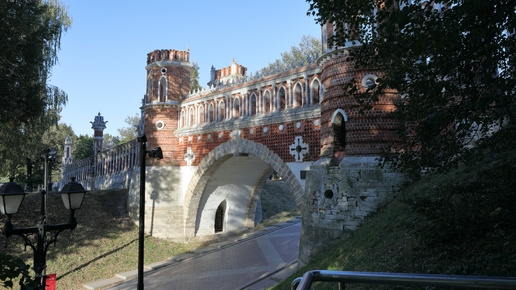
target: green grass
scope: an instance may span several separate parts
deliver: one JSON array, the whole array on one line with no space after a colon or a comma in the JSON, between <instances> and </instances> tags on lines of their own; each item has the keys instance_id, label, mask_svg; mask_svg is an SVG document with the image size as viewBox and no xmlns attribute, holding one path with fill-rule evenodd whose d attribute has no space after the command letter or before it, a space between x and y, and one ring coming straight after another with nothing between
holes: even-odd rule
<instances>
[{"instance_id":1,"label":"green grass","mask_svg":"<svg viewBox=\"0 0 516 290\"><path fill-rule=\"evenodd\" d=\"M60 234L55 245L50 246L47 255L47 274L57 274L56 289L82 289L82 285L91 282L114 277L116 273L120 273L137 269L138 249L138 227L128 218L125 206L125 201L127 197L127 190L88 191L81 209L75 212L79 225L73 232L65 231ZM273 208L264 207L269 218L264 222L265 226L277 222L283 221L299 214L295 209L291 212L293 203L282 181L278 181L266 184L262 198L265 203L276 200ZM186 244L176 243L148 236L145 240L145 266L207 245L206 242L194 242ZM19 227L35 225L39 219L40 199L40 194L29 194L25 199L19 212L11 218L14 226ZM5 237L1 234L0 241L0 253L8 254L21 259L32 266L32 251L29 247L25 252L21 237L12 236L7 242ZM49 193L47 202L49 215L46 221L51 224L66 222L69 214L62 204L61 197L57 194ZM5 217L1 216L0 224L4 225Z\"/></svg>"}]
</instances>

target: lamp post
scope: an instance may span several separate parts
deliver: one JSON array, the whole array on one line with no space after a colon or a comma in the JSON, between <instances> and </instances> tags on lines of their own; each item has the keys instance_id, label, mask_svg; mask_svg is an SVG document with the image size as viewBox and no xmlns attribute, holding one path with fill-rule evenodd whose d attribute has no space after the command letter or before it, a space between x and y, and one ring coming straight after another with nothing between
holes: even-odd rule
<instances>
[{"instance_id":1,"label":"lamp post","mask_svg":"<svg viewBox=\"0 0 516 290\"><path fill-rule=\"evenodd\" d=\"M160 147L157 147L150 151L147 151L146 146L147 139L144 133L142 136L138 137L138 141L140 144L140 189L139 200L140 198L139 207L139 239L138 262L138 275L137 290L144 290L144 239L145 217L145 186L146 156L147 152L149 154L149 158L162 159L163 157L162 151Z\"/></svg>"},{"instance_id":2,"label":"lamp post","mask_svg":"<svg viewBox=\"0 0 516 290\"><path fill-rule=\"evenodd\" d=\"M10 182L5 184L0 187L0 212L6 215L7 219L4 226L3 233L7 238L14 235L22 237L26 245L30 246L33 251L33 268L38 286L38 289L45 289L46 261L46 255L48 247L56 241L58 235L63 231L68 229L72 230L76 228L77 224L74 214L75 211L81 207L86 191L80 183L75 182L75 178L72 178L71 182L65 185L60 193L66 208L71 210L70 218L67 223L57 224L46 224L46 218L47 214L45 204L46 189L41 191L41 213L40 220L37 226L30 227L14 228L11 222L11 216L17 212L26 194L21 187L21 186L14 182L14 178L10 178Z\"/></svg>"}]
</instances>

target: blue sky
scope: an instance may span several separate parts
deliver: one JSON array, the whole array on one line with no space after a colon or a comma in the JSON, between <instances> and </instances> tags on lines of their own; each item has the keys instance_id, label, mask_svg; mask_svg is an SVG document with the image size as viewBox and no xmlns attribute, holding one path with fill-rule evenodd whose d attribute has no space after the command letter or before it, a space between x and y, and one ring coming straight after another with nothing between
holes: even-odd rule
<instances>
[{"instance_id":1,"label":"blue sky","mask_svg":"<svg viewBox=\"0 0 516 290\"><path fill-rule=\"evenodd\" d=\"M146 61L147 53L157 49L165 49L190 50L190 62L196 61L200 67L200 84L206 87L212 65L219 69L230 65L233 58L252 73L281 57L280 53L299 43L303 35L310 35L320 38L320 27L313 18L306 15L309 4L303 0L249 1L245 0L197 1L175 1L67 0L61 2L68 7L73 20L72 27L62 36L59 64L54 67L50 83L59 87L68 94L69 100L61 115L61 122L72 126L74 133L93 136L90 122L100 112L108 122L105 134L118 135L117 129L128 126L124 121L127 116L138 114L142 98L145 93Z\"/></svg>"}]
</instances>

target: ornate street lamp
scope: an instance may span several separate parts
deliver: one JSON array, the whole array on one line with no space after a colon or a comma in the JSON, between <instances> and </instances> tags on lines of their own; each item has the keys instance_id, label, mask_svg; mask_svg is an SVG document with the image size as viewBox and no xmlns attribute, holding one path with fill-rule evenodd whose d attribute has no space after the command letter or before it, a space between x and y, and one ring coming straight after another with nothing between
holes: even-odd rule
<instances>
[{"instance_id":1,"label":"ornate street lamp","mask_svg":"<svg viewBox=\"0 0 516 290\"><path fill-rule=\"evenodd\" d=\"M71 214L68 223L58 224L46 224L46 190L41 190L41 216L38 225L33 227L13 228L11 221L11 216L17 212L26 194L21 187L11 178L9 183L5 184L0 187L0 212L8 216L4 226L3 233L7 238L13 235L21 236L27 245L32 248L34 255L34 260L33 269L35 273L36 282L38 283L38 289L45 289L46 261L46 255L48 247L56 241L58 235L63 231L68 229L72 230L76 228L77 222L74 216L74 212L81 207L86 191L81 184L77 183L73 177L70 183L65 185L60 193L66 208L71 210Z\"/></svg>"}]
</instances>

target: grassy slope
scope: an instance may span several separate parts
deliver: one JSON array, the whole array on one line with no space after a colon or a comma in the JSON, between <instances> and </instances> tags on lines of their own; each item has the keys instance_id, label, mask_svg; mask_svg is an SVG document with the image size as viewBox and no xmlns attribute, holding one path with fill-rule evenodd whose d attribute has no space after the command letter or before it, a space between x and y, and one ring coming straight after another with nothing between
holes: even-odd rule
<instances>
[{"instance_id":1,"label":"grassy slope","mask_svg":"<svg viewBox=\"0 0 516 290\"><path fill-rule=\"evenodd\" d=\"M68 231L62 232L58 238L56 245L50 246L47 256L47 274L57 274L56 289L82 289L82 285L91 282L114 277L114 274L137 269L138 252L138 228L128 219L125 209L125 200L127 196L127 190L110 190L106 191L94 191L87 194L81 209L75 213L79 224L76 230L72 234ZM268 225L298 215L295 209L295 205L289 195L283 182L277 181L266 184L262 195L263 207L269 217L263 224ZM206 245L202 243L179 244L151 237L146 237L145 246L145 264L150 264ZM12 219L15 227L35 225L39 218L40 194L30 194L26 198L19 211ZM7 253L22 259L32 266L32 251L29 247L25 252L21 238L15 236L10 238L7 242L4 236L0 234L0 253ZM65 210L59 195L50 193L48 197L48 223L57 223L66 222L70 211ZM5 218L2 214L0 218L0 224L4 224ZM294 212L287 211L292 209L294 204Z\"/></svg>"},{"instance_id":2,"label":"grassy slope","mask_svg":"<svg viewBox=\"0 0 516 290\"><path fill-rule=\"evenodd\" d=\"M367 219L359 229L343 239L339 245L327 251L317 259L272 289L290 289L290 283L295 278L310 270L364 271L376 272L425 273L462 275L516 276L516 234L513 227L507 226L502 229L500 225L504 222L515 223L514 215L507 221L505 216L497 220L496 216L501 212L515 209L514 187L502 198L495 202L494 194L476 195L468 191L464 194L439 194L439 190L451 185L463 190L462 180L482 181L482 176L478 176L478 172L499 170L508 166L499 163L494 165L487 162L479 162L478 168L460 168L444 175L433 174L425 177L409 186L391 203ZM422 200L429 201L428 205L414 206ZM326 288L337 287L333 284L318 287ZM428 213L428 209L434 210L433 215ZM427 208L427 213L417 209ZM491 189L492 184L485 187ZM443 204L448 206L442 209Z\"/></svg>"}]
</instances>

